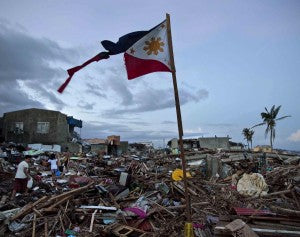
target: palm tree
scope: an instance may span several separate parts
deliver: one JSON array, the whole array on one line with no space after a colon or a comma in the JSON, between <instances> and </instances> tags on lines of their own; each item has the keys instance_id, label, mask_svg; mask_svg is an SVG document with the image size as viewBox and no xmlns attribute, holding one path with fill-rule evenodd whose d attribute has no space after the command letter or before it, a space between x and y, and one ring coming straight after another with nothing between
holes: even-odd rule
<instances>
[{"instance_id":1,"label":"palm tree","mask_svg":"<svg viewBox=\"0 0 300 237\"><path fill-rule=\"evenodd\" d=\"M292 117L289 115L278 118L276 118L278 114L281 107L281 105L277 107L274 104L269 112L265 106L265 111L267 112L262 112L261 115L263 122L252 127L253 128L258 126L267 125L267 127L265 131L265 135L267 138L267 136L270 131L270 144L271 148L273 148L273 144L275 137L275 133L276 121L281 120L288 117Z\"/></svg>"},{"instance_id":2,"label":"palm tree","mask_svg":"<svg viewBox=\"0 0 300 237\"><path fill-rule=\"evenodd\" d=\"M252 140L254 133L254 131L248 128L244 128L242 132L242 133L244 136L244 137L247 141L248 145L248 149L250 149L249 144L250 141L251 147L252 150Z\"/></svg>"}]
</instances>

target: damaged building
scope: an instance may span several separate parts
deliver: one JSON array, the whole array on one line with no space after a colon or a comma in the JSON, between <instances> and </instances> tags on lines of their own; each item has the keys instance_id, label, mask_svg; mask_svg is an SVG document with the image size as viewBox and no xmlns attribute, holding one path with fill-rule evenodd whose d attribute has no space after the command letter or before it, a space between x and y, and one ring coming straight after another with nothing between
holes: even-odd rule
<instances>
[{"instance_id":1,"label":"damaged building","mask_svg":"<svg viewBox=\"0 0 300 237\"><path fill-rule=\"evenodd\" d=\"M193 149L228 149L226 150L232 149L239 150L243 149L243 144L239 143L231 142L230 139L232 139L228 136L224 137L219 137L215 136L213 137L204 137L189 139L183 139L184 150L185 148L186 150ZM178 139L174 138L168 142L168 147L172 149L178 149Z\"/></svg>"},{"instance_id":2,"label":"damaged building","mask_svg":"<svg viewBox=\"0 0 300 237\"><path fill-rule=\"evenodd\" d=\"M2 127L2 136L5 141L26 144L42 143L43 144L57 144L62 146L62 148L68 147L73 150L76 149L76 144L71 141L78 136L76 134L74 130L75 127L82 128L82 121L66 115L58 111L47 110L43 109L32 108L22 110L4 113L3 117L1 118L2 124L0 127Z\"/></svg>"},{"instance_id":3,"label":"damaged building","mask_svg":"<svg viewBox=\"0 0 300 237\"><path fill-rule=\"evenodd\" d=\"M96 138L90 139L83 139L83 142L90 146L90 151L94 153L100 154L104 154L118 156L116 155L126 154L128 151L128 141L122 141L120 140L120 136L112 135L110 136L109 136L105 139Z\"/></svg>"}]
</instances>

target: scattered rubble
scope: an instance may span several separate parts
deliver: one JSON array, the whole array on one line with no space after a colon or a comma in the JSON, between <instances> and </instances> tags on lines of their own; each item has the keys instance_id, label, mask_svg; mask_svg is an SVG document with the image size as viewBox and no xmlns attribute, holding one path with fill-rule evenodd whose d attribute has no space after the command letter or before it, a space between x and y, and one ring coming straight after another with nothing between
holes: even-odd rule
<instances>
[{"instance_id":1,"label":"scattered rubble","mask_svg":"<svg viewBox=\"0 0 300 237\"><path fill-rule=\"evenodd\" d=\"M153 150L145 149L141 151L135 149L129 153L116 157L93 153L72 154L68 166L58 173L56 179L52 179L50 169L47 162L48 152L41 149L22 151L6 152L7 146L3 145L0 152L0 236L136 236L183 236L185 217L185 200L180 159L177 154L168 154L163 150ZM246 151L192 149L185 152L188 165L188 190L191 202L194 235L204 237L219 236L300 236L300 157L296 154L285 154L281 152L265 153ZM28 195L19 194L14 200L10 200L17 165L25 153L32 156L30 171L33 183ZM52 151L62 160L65 154L58 152L56 148Z\"/></svg>"}]
</instances>

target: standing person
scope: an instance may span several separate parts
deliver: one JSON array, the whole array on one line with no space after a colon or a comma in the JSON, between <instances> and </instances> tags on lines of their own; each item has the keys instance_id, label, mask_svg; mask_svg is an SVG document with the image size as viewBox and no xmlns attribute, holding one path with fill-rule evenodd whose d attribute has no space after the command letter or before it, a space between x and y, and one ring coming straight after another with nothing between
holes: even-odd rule
<instances>
[{"instance_id":1,"label":"standing person","mask_svg":"<svg viewBox=\"0 0 300 237\"><path fill-rule=\"evenodd\" d=\"M68 164L70 159L70 155L68 147L66 147L65 157L64 164L65 168L67 172L69 171L68 168Z\"/></svg>"},{"instance_id":2,"label":"standing person","mask_svg":"<svg viewBox=\"0 0 300 237\"><path fill-rule=\"evenodd\" d=\"M55 154L51 154L50 157L50 159L48 161L51 165L52 178L54 181L56 173L58 169L58 167L57 162L58 164Z\"/></svg>"},{"instance_id":3,"label":"standing person","mask_svg":"<svg viewBox=\"0 0 300 237\"><path fill-rule=\"evenodd\" d=\"M59 153L56 154L57 158L58 162L57 161L58 169L62 175L64 168L64 167L62 163L62 159Z\"/></svg>"},{"instance_id":4,"label":"standing person","mask_svg":"<svg viewBox=\"0 0 300 237\"><path fill-rule=\"evenodd\" d=\"M11 199L14 199L16 194L16 192L25 193L26 195L28 191L27 188L27 184L29 177L30 179L29 168L30 160L30 156L25 156L25 160L19 163L16 174L15 179L14 188L13 190Z\"/></svg>"}]
</instances>

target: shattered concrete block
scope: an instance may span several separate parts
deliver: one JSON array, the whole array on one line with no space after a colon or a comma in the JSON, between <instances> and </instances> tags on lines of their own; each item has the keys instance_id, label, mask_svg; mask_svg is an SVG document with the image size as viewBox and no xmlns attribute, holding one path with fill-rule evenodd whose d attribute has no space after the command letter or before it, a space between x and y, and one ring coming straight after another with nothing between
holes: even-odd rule
<instances>
[{"instance_id":1,"label":"shattered concrete block","mask_svg":"<svg viewBox=\"0 0 300 237\"><path fill-rule=\"evenodd\" d=\"M125 186L127 185L127 182L129 177L128 173L124 172L121 172L119 181L120 185Z\"/></svg>"}]
</instances>

